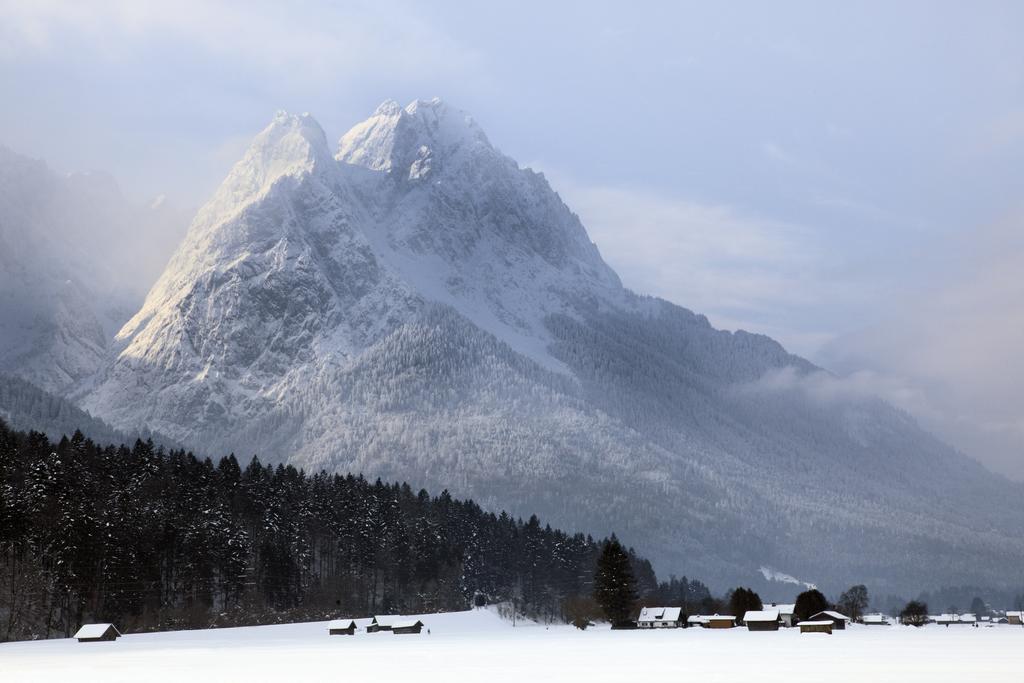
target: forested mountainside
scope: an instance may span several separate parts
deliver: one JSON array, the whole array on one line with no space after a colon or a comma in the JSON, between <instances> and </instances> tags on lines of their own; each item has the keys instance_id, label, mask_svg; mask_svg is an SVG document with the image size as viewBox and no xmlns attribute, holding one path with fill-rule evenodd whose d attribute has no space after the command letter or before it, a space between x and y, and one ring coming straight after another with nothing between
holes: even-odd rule
<instances>
[{"instance_id":1,"label":"forested mountainside","mask_svg":"<svg viewBox=\"0 0 1024 683\"><path fill-rule=\"evenodd\" d=\"M715 330L705 318L673 304L627 291L590 241L582 224L543 178L499 152L472 118L436 99L403 107L389 101L342 137L334 154L313 117L278 114L259 135L191 225L188 234L134 316L117 332L97 373L77 383L70 394L84 408L122 431L150 429L205 453L235 452L315 470L415 479L433 490L446 487L491 509L543 516L558 525L601 535L617 530L664 572L685 569L727 585L750 584L763 567L835 590L863 580L879 591L902 592L967 582L1006 587L1024 582L1024 513L1020 486L997 477L919 429L910 418L875 398L813 389L827 374L762 335Z\"/></svg>"},{"instance_id":2,"label":"forested mountainside","mask_svg":"<svg viewBox=\"0 0 1024 683\"><path fill-rule=\"evenodd\" d=\"M161 435L145 431L126 434L81 409L72 401L41 389L24 379L0 373L0 417L11 429L42 432L55 441L65 435L80 431L88 434L98 443L131 443L137 439L157 441L166 447L178 446L173 441Z\"/></svg>"},{"instance_id":3,"label":"forested mountainside","mask_svg":"<svg viewBox=\"0 0 1024 683\"><path fill-rule=\"evenodd\" d=\"M113 622L130 631L268 623L387 613L412 613L465 609L478 594L490 601L514 601L519 612L539 618L564 619L570 599L590 596L600 543L582 533L568 534L541 523L535 515L525 520L485 511L473 501L455 499L445 490L434 496L405 484L370 482L360 476L304 472L291 466L262 464L257 458L240 464L232 454L215 462L181 451L167 452L139 440L132 447L95 444L80 433L53 443L40 433L17 432L0 423L0 640L70 636L83 622ZM672 599L709 597L702 583L671 580L659 588L649 562L630 553L640 595Z\"/></svg>"}]
</instances>

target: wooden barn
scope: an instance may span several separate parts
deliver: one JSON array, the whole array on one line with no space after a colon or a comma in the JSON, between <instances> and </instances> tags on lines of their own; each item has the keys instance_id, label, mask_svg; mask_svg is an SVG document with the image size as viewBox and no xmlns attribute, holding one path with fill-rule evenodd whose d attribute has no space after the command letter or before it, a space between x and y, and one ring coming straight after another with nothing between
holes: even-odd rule
<instances>
[{"instance_id":1,"label":"wooden barn","mask_svg":"<svg viewBox=\"0 0 1024 683\"><path fill-rule=\"evenodd\" d=\"M826 610L811 616L810 621L832 621L834 630L844 630L847 622L850 621L849 617L837 612L830 610Z\"/></svg>"},{"instance_id":2,"label":"wooden barn","mask_svg":"<svg viewBox=\"0 0 1024 683\"><path fill-rule=\"evenodd\" d=\"M73 637L80 642L92 642L113 641L122 635L113 624L105 623L100 624L89 624L83 625Z\"/></svg>"},{"instance_id":3,"label":"wooden barn","mask_svg":"<svg viewBox=\"0 0 1024 683\"><path fill-rule=\"evenodd\" d=\"M407 621L403 616L397 615L377 615L372 618L371 622L366 628L366 633L373 633L383 631L391 631L394 623L402 621Z\"/></svg>"},{"instance_id":4,"label":"wooden barn","mask_svg":"<svg viewBox=\"0 0 1024 683\"><path fill-rule=\"evenodd\" d=\"M809 621L799 622L798 625L801 634L806 633L823 633L832 634L834 622L830 620L813 620Z\"/></svg>"},{"instance_id":5,"label":"wooden barn","mask_svg":"<svg viewBox=\"0 0 1024 683\"><path fill-rule=\"evenodd\" d=\"M705 628L716 629L734 628L736 617L729 615L716 615L706 616L704 626Z\"/></svg>"},{"instance_id":6,"label":"wooden barn","mask_svg":"<svg viewBox=\"0 0 1024 683\"><path fill-rule=\"evenodd\" d=\"M329 635L354 635L357 628L355 620L349 619L338 619L329 622L328 627Z\"/></svg>"},{"instance_id":7,"label":"wooden barn","mask_svg":"<svg viewBox=\"0 0 1024 683\"><path fill-rule=\"evenodd\" d=\"M423 622L419 620L410 620L410 621L393 622L390 630L395 634L419 634L424 626Z\"/></svg>"},{"instance_id":8,"label":"wooden barn","mask_svg":"<svg viewBox=\"0 0 1024 683\"><path fill-rule=\"evenodd\" d=\"M681 607L643 607L637 620L637 628L681 628L684 624Z\"/></svg>"},{"instance_id":9,"label":"wooden barn","mask_svg":"<svg viewBox=\"0 0 1024 683\"><path fill-rule=\"evenodd\" d=\"M1020 611L1007 611L1005 615L1006 623L1017 625L1022 625L1022 617L1024 617L1024 612Z\"/></svg>"},{"instance_id":10,"label":"wooden barn","mask_svg":"<svg viewBox=\"0 0 1024 683\"><path fill-rule=\"evenodd\" d=\"M746 624L748 631L778 631L780 624L780 618L778 610L772 609L771 610L747 611L743 617L743 622Z\"/></svg>"}]
</instances>

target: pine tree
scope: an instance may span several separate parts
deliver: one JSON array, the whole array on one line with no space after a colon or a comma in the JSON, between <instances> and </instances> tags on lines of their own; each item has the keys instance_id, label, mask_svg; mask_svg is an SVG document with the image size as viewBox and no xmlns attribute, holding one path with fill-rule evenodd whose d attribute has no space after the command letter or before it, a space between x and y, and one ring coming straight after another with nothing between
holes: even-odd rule
<instances>
[{"instance_id":1,"label":"pine tree","mask_svg":"<svg viewBox=\"0 0 1024 683\"><path fill-rule=\"evenodd\" d=\"M830 609L831 605L825 596L821 592L816 589L810 589L799 594L794 607L794 616L799 621L803 621L807 620L812 616L822 611Z\"/></svg>"},{"instance_id":2,"label":"pine tree","mask_svg":"<svg viewBox=\"0 0 1024 683\"><path fill-rule=\"evenodd\" d=\"M627 625L636 599L635 583L628 553L624 549L614 534L605 544L597 563L597 568L594 579L594 598L613 627Z\"/></svg>"}]
</instances>

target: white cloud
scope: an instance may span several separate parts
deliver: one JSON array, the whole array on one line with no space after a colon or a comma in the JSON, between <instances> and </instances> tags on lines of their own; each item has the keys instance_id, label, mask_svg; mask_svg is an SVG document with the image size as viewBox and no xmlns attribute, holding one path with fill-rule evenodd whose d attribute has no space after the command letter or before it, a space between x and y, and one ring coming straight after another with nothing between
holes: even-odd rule
<instances>
[{"instance_id":1,"label":"white cloud","mask_svg":"<svg viewBox=\"0 0 1024 683\"><path fill-rule=\"evenodd\" d=\"M869 329L841 337L822 351L821 360L835 369L849 370L869 368L890 385L906 388L907 401L881 387L878 392L918 417L923 425L993 469L1024 480L1024 362L1021 354L1024 344L1024 213L1016 213L989 227L964 235L950 247L954 255L945 269L934 274L932 283L917 293L894 295L881 307L880 321Z\"/></svg>"},{"instance_id":2,"label":"white cloud","mask_svg":"<svg viewBox=\"0 0 1024 683\"><path fill-rule=\"evenodd\" d=\"M362 74L371 63L376 73L393 71L411 79L440 71L472 71L479 60L478 55L459 46L434 25L420 19L414 9L395 2L328 4L303 9L302 5L256 1L228 2L129 0L100 0L93 2L38 0L31 2L0 0L0 60L17 61L39 53L70 59L69 38L77 50L84 44L92 57L128 63L157 38L179 45L182 51L204 53L216 60L219 69L225 62L243 66L250 71L284 75L303 83L318 81L327 86Z\"/></svg>"},{"instance_id":3,"label":"white cloud","mask_svg":"<svg viewBox=\"0 0 1024 683\"><path fill-rule=\"evenodd\" d=\"M654 294L707 315L719 327L769 333L797 352L807 353L832 337L830 329L815 326L809 313L828 302L845 300L856 294L850 284L827 274L837 270L838 257L826 248L815 231L799 225L753 215L728 206L660 195L649 191L579 184L555 172L545 171L568 205L576 211L606 260L617 270L627 286L643 294Z\"/></svg>"}]
</instances>

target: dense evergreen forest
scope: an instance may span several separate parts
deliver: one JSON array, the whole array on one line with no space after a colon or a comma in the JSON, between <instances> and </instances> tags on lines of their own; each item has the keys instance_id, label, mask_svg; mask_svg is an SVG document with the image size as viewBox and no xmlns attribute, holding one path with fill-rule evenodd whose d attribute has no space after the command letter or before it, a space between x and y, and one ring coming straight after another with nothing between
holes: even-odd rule
<instances>
[{"instance_id":1,"label":"dense evergreen forest","mask_svg":"<svg viewBox=\"0 0 1024 683\"><path fill-rule=\"evenodd\" d=\"M501 601L534 618L571 620L571 612L586 611L601 543L581 534L571 535L542 524L535 516L526 521L483 511L475 502L453 499L446 490L436 496L398 484L262 464L256 457L244 465L229 455L216 463L179 450L166 452L140 440L132 446L100 446L79 433L54 443L41 433L14 431L0 420L0 640L68 636L84 621L111 621L130 631L267 623L394 612L414 613L467 608L478 595L491 602ZM674 579L659 586L649 563L629 551L639 595L654 599L677 600L708 595L702 583Z\"/></svg>"}]
</instances>

